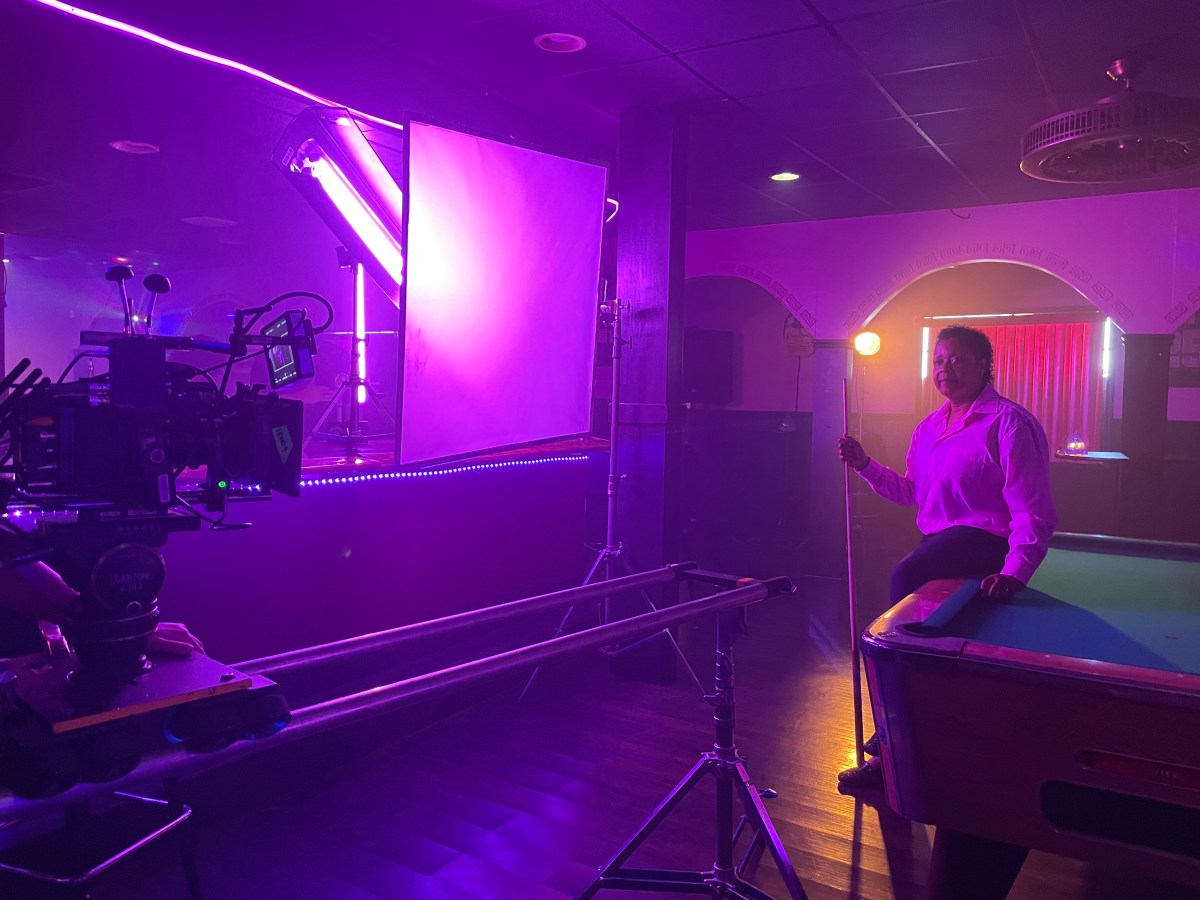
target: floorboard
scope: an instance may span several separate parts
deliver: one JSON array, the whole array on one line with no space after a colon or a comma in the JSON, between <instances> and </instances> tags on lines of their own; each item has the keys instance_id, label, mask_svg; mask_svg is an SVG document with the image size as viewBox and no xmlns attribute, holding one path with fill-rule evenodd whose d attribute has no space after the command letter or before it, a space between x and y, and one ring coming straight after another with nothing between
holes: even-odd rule
<instances>
[{"instance_id":1,"label":"floorboard","mask_svg":"<svg viewBox=\"0 0 1200 900\"><path fill-rule=\"evenodd\" d=\"M524 703L506 688L422 728L378 726L320 737L302 749L280 754L268 779L239 763L183 787L196 811L198 852L205 893L212 900L419 898L423 900L553 900L577 895L713 743L712 711L687 678L665 686L615 678L608 658L595 653L544 669ZM847 615L824 592L803 592L752 609L748 634L735 645L737 741L755 785L778 793L765 804L811 900L921 900L933 830L836 793L835 774L855 756L849 655L829 637L848 633ZM1035 852L1019 878L1010 900L1198 900L1199 891ZM714 822L712 778L704 778L635 854L630 865L702 871L712 865ZM157 845L98 885L96 900L184 897L183 882L171 847ZM714 655L711 622L681 628L679 644L701 679L711 681ZM750 870L749 878L775 897L786 895L769 855ZM644 892L605 891L601 898L648 897Z\"/></svg>"}]
</instances>

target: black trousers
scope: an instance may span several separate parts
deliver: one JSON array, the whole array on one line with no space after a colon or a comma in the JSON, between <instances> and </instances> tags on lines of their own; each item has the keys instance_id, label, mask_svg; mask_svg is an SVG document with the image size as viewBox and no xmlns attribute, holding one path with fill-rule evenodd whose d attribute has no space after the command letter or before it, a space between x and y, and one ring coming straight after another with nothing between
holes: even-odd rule
<instances>
[{"instance_id":1,"label":"black trousers","mask_svg":"<svg viewBox=\"0 0 1200 900\"><path fill-rule=\"evenodd\" d=\"M1027 848L983 838L938 826L931 855L927 900L1004 900L1008 895L1028 854Z\"/></svg>"},{"instance_id":2,"label":"black trousers","mask_svg":"<svg viewBox=\"0 0 1200 900\"><path fill-rule=\"evenodd\" d=\"M931 860L928 893L929 900L999 900L1006 897L1023 864L1028 849L938 827ZM940 578L982 578L1001 571L1009 548L1006 539L969 526L953 527L925 536L915 549L894 567L891 578L890 603L895 604L928 581ZM986 748L980 748L981 754L986 754Z\"/></svg>"},{"instance_id":3,"label":"black trousers","mask_svg":"<svg viewBox=\"0 0 1200 900\"><path fill-rule=\"evenodd\" d=\"M927 581L942 578L981 578L1000 572L1009 549L1007 539L970 526L953 526L944 530L925 536L915 549L895 566L891 575L890 604L894 605Z\"/></svg>"}]
</instances>

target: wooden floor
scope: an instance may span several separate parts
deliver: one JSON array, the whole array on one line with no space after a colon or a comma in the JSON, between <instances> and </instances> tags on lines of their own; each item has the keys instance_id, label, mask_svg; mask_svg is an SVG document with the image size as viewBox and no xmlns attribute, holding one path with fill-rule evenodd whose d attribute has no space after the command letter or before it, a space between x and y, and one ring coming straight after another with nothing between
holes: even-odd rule
<instances>
[{"instance_id":1,"label":"wooden floor","mask_svg":"<svg viewBox=\"0 0 1200 900\"><path fill-rule=\"evenodd\" d=\"M519 705L509 687L427 728L381 720L278 753L263 753L191 788L203 888L209 900L368 900L374 898L537 900L575 896L712 743L711 709L685 677L668 686L615 679L609 661L597 654L543 670L527 700ZM779 793L766 804L810 899L911 900L922 896L932 831L836 793L835 773L853 759L853 725L845 614L814 591L771 601L751 610L749 634L736 645L737 740L755 784ZM1051 855L1032 853L1011 896L1013 900L1181 900L1200 893ZM698 871L712 867L713 793L708 779L688 796L634 857L634 865ZM120 900L186 897L180 871L164 846L121 868L95 896ZM711 683L713 664L711 623L685 626L679 641L703 681ZM768 857L753 870L750 879L777 898L786 895ZM605 891L599 897L644 897L650 895Z\"/></svg>"}]
</instances>

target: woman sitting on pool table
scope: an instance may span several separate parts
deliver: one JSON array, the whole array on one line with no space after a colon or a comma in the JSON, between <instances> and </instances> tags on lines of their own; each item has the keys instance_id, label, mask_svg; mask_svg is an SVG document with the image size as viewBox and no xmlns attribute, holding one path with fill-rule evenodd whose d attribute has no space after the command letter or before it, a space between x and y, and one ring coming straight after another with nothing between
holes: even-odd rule
<instances>
[{"instance_id":1,"label":"woman sitting on pool table","mask_svg":"<svg viewBox=\"0 0 1200 900\"><path fill-rule=\"evenodd\" d=\"M917 506L916 524L924 536L916 548L895 566L891 578L889 605L894 605L931 579L959 577L981 578L984 594L1003 602L1023 588L1045 556L1057 519L1050 488L1048 442L1043 428L1029 411L999 395L992 385L993 351L986 334L965 326L950 326L939 331L933 359L934 383L946 401L918 425L913 434L903 475L870 458L857 440L846 434L839 441L839 457L859 473L878 495L899 504ZM852 790L882 783L882 771L877 758L839 774L840 788ZM877 752L877 739L871 739L866 750Z\"/></svg>"},{"instance_id":2,"label":"woman sitting on pool table","mask_svg":"<svg viewBox=\"0 0 1200 900\"><path fill-rule=\"evenodd\" d=\"M1046 554L1057 520L1050 487L1048 442L1042 426L1028 410L999 395L991 385L994 353L984 333L964 326L952 326L939 331L933 362L934 384L947 401L918 425L912 437L903 475L872 460L856 439L844 434L839 441L839 457L858 472L879 495L894 502L917 507L916 523L924 536L916 548L895 566L891 579L889 604L894 605L931 579L962 577L979 578L984 594L1004 602L1024 587ZM1024 860L1026 849L939 828L933 851L929 886L931 898L1005 897ZM839 773L839 789L848 793L883 784L882 765L873 755L862 766ZM866 751L878 754L877 735L867 742Z\"/></svg>"}]
</instances>

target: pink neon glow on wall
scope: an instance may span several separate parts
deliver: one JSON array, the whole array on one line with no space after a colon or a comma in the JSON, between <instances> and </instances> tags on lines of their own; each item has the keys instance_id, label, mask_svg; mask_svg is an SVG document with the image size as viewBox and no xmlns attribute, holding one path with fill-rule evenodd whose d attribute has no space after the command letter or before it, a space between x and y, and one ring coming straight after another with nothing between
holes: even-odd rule
<instances>
[{"instance_id":1,"label":"pink neon glow on wall","mask_svg":"<svg viewBox=\"0 0 1200 900\"><path fill-rule=\"evenodd\" d=\"M400 463L410 463L585 432L589 429L602 219L605 211L605 169L417 123L410 127L408 279Z\"/></svg>"}]
</instances>

